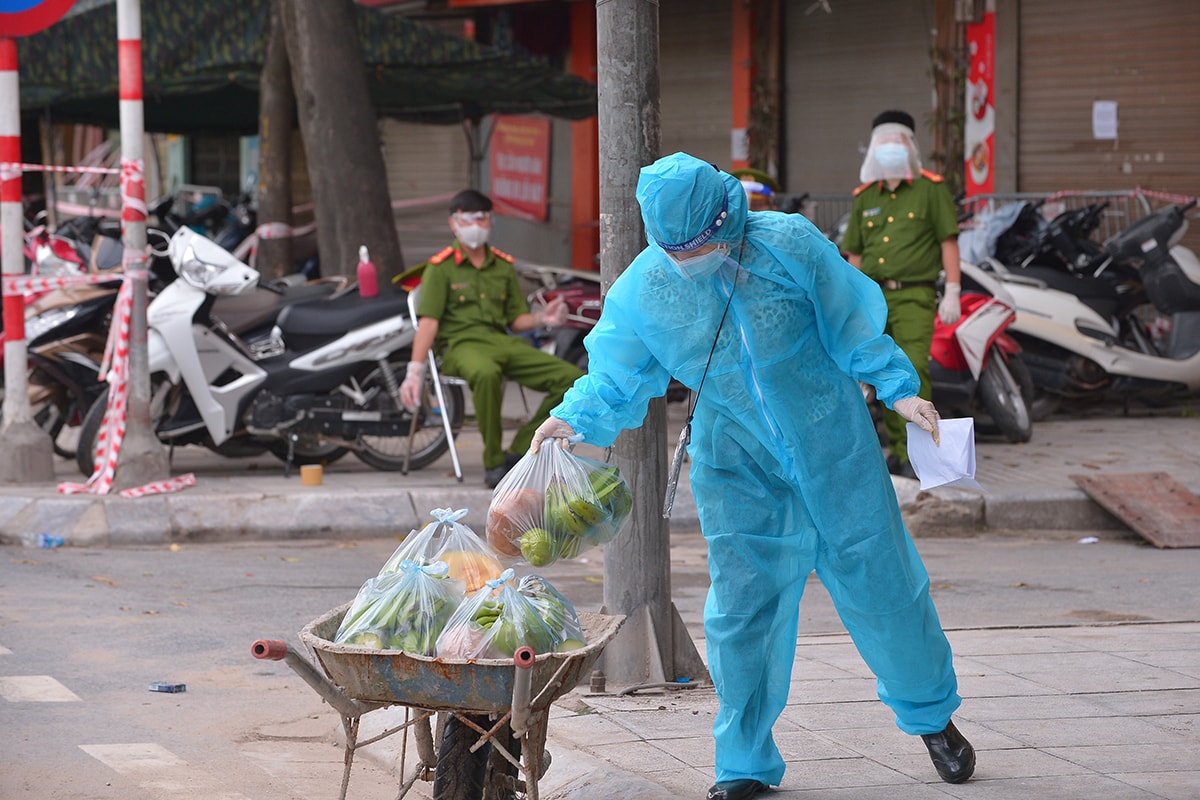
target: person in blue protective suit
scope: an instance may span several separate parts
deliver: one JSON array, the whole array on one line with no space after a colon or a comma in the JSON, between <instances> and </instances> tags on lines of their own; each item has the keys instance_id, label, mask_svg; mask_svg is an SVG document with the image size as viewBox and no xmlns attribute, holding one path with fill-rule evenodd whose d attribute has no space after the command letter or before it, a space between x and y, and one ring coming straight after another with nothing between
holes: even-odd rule
<instances>
[{"instance_id":1,"label":"person in blue protective suit","mask_svg":"<svg viewBox=\"0 0 1200 800\"><path fill-rule=\"evenodd\" d=\"M747 211L746 194L737 179L687 154L676 153L642 169L636 192L650 243L610 287L599 323L586 339L590 365L533 435L533 453L547 437L608 447L622 430L641 425L651 399L664 393L673 375L696 393L690 445L690 478L707 547L711 580L704 617L709 666L721 707L714 723L716 780L708 800L742 800L781 782L786 768L771 731L787 702L802 592L809 572L816 571L877 682L879 698L892 709L901 731L922 736L939 775L950 783L965 781L974 772L975 751L950 720L960 701L949 645L930 598L928 576L905 526L859 380L873 386L880 400L937 437L937 412L931 403L916 397L920 382L908 358L883 331L888 312L879 286L840 257L835 246L800 215Z\"/></svg>"}]
</instances>

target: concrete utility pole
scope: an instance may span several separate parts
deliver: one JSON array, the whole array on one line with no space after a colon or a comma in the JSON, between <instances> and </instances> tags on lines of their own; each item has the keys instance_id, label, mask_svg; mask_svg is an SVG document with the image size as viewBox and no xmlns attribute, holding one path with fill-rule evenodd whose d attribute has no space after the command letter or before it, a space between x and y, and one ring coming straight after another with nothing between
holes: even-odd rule
<instances>
[{"instance_id":1,"label":"concrete utility pole","mask_svg":"<svg viewBox=\"0 0 1200 800\"><path fill-rule=\"evenodd\" d=\"M117 26L119 61L121 160L122 166L121 183L124 256L123 264L132 292L132 306L130 323L128 397L126 430L118 457L114 488L121 489L139 486L168 477L169 471L165 449L153 433L150 415L150 389L146 317L148 286L146 217L143 156L144 124L142 76L140 0L117 0Z\"/></svg>"},{"instance_id":2,"label":"concrete utility pole","mask_svg":"<svg viewBox=\"0 0 1200 800\"><path fill-rule=\"evenodd\" d=\"M604 604L607 612L627 615L626 623L617 638L606 647L603 664L608 679L621 686L707 677L707 672L671 600L669 526L662 514L667 467L666 438L666 400L661 397L651 402L643 427L621 434L614 447L615 458L635 497L631 529L606 546L604 573ZM660 147L660 93L658 71L658 3L651 0L597 0L597 20L601 278L605 291L642 249L646 242L635 191L640 169L658 158Z\"/></svg>"},{"instance_id":3,"label":"concrete utility pole","mask_svg":"<svg viewBox=\"0 0 1200 800\"><path fill-rule=\"evenodd\" d=\"M3 295L5 385L9 388L4 397L3 423L0 427L0 442L4 455L0 462L0 483L15 483L53 480L52 444L49 437L34 421L27 393L27 344L24 331L24 297L19 291ZM0 32L0 165L0 219L3 243L0 255L0 272L6 276L24 276L22 185L20 133L19 89L17 63L18 51L16 40Z\"/></svg>"}]
</instances>

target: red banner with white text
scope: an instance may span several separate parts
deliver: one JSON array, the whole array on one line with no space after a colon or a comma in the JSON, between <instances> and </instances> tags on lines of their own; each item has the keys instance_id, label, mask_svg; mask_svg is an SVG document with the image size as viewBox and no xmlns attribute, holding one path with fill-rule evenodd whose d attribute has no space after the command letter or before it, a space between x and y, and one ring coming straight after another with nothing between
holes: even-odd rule
<instances>
[{"instance_id":1,"label":"red banner with white text","mask_svg":"<svg viewBox=\"0 0 1200 800\"><path fill-rule=\"evenodd\" d=\"M549 119L511 115L498 115L496 119L490 142L490 161L491 193L497 212L537 221L545 221L548 216L547 196L550 147L550 123Z\"/></svg>"},{"instance_id":2,"label":"red banner with white text","mask_svg":"<svg viewBox=\"0 0 1200 800\"><path fill-rule=\"evenodd\" d=\"M994 86L995 70L995 39L994 12L987 12L979 23L966 24L966 34L969 62L969 71L966 83L966 122L964 127L965 161L965 189L967 196L994 193L994 147L995 129Z\"/></svg>"}]
</instances>

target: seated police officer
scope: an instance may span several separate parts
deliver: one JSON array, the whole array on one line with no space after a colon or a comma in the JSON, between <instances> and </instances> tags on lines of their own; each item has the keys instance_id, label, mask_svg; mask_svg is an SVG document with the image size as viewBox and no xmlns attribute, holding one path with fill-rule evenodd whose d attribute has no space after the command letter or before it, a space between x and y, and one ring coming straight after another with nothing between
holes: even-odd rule
<instances>
[{"instance_id":1,"label":"seated police officer","mask_svg":"<svg viewBox=\"0 0 1200 800\"><path fill-rule=\"evenodd\" d=\"M435 342L441 350L443 372L463 378L470 387L478 424L484 444L483 459L486 485L492 489L529 448L533 433L582 372L572 364L541 351L510 333L522 333L540 327L562 325L568 310L560 297L531 313L520 287L511 256L487 244L491 228L492 200L476 190L466 189L455 195L450 204L449 225L457 240L407 275L423 268L422 289L417 314L419 322L406 375L400 389L400 400L409 410L418 408L426 364ZM529 422L517 431L507 450L503 449L501 408L505 378L546 395L543 401Z\"/></svg>"}]
</instances>

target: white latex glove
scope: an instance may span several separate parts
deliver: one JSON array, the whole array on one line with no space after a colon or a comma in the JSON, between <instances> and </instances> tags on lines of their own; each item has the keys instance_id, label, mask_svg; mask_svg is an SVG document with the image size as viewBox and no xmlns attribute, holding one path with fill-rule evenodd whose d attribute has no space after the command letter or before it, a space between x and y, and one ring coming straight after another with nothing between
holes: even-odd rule
<instances>
[{"instance_id":1,"label":"white latex glove","mask_svg":"<svg viewBox=\"0 0 1200 800\"><path fill-rule=\"evenodd\" d=\"M859 386L865 402L870 403L875 399L876 394L873 386L865 382L859 381Z\"/></svg>"},{"instance_id":2,"label":"white latex glove","mask_svg":"<svg viewBox=\"0 0 1200 800\"><path fill-rule=\"evenodd\" d=\"M535 431L532 438L529 452L536 455L544 439L553 438L561 439L561 446L565 448L570 446L578 437L572 426L557 417L549 416Z\"/></svg>"},{"instance_id":3,"label":"white latex glove","mask_svg":"<svg viewBox=\"0 0 1200 800\"><path fill-rule=\"evenodd\" d=\"M933 404L929 401L916 396L912 396L895 401L893 405L893 410L909 421L914 423L931 434L935 445L939 445L940 441L938 429L938 421L940 416Z\"/></svg>"},{"instance_id":4,"label":"white latex glove","mask_svg":"<svg viewBox=\"0 0 1200 800\"><path fill-rule=\"evenodd\" d=\"M422 385L426 368L425 362L417 362L409 361L406 368L406 376L400 387L400 402L410 411L416 411L420 404Z\"/></svg>"},{"instance_id":5,"label":"white latex glove","mask_svg":"<svg viewBox=\"0 0 1200 800\"><path fill-rule=\"evenodd\" d=\"M952 325L960 319L961 313L960 297L961 287L959 283L945 283L943 297L938 306L938 317L944 325Z\"/></svg>"},{"instance_id":6,"label":"white latex glove","mask_svg":"<svg viewBox=\"0 0 1200 800\"><path fill-rule=\"evenodd\" d=\"M540 327L556 327L564 324L568 314L568 308L564 300L560 297L556 297L550 301L541 309L535 312L535 319Z\"/></svg>"}]
</instances>

